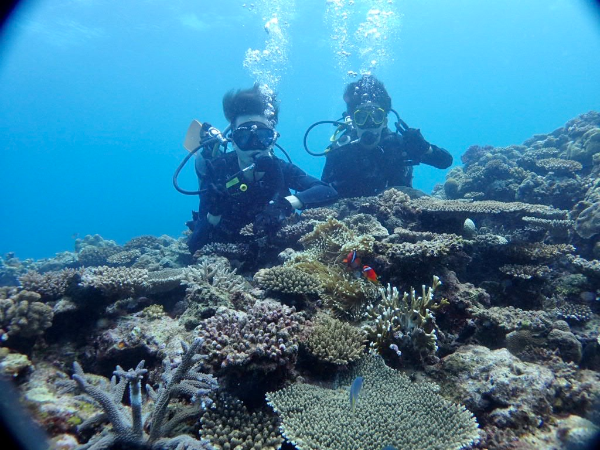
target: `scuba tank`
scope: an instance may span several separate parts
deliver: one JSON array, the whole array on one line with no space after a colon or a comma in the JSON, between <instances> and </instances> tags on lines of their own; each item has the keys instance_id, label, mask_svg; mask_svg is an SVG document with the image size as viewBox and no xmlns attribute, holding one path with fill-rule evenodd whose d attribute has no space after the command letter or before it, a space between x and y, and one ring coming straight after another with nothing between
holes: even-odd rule
<instances>
[{"instance_id":1,"label":"scuba tank","mask_svg":"<svg viewBox=\"0 0 600 450\"><path fill-rule=\"evenodd\" d=\"M220 156L226 153L229 140L223 136L229 131L230 127L229 125L223 133L215 127L207 122L203 124L194 119L188 128L183 145L189 152L177 168L173 176L173 184L176 190L186 195L199 195L201 191L190 191L180 188L177 181L179 174L191 157L201 150L201 158L196 158L195 168L196 172L199 177L204 177L207 172L207 162Z\"/></svg>"}]
</instances>

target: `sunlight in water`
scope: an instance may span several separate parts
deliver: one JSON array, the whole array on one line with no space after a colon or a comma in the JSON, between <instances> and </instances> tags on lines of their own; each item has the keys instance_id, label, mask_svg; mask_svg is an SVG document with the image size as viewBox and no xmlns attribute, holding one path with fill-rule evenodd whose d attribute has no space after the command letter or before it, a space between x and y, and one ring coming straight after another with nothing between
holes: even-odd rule
<instances>
[{"instance_id":1,"label":"sunlight in water","mask_svg":"<svg viewBox=\"0 0 600 450\"><path fill-rule=\"evenodd\" d=\"M394 57L393 52L400 29L402 17L397 7L392 0L328 0L326 8L325 21L330 31L331 44L336 65L341 75L344 80L365 73L371 73L379 67L393 62Z\"/></svg>"},{"instance_id":2,"label":"sunlight in water","mask_svg":"<svg viewBox=\"0 0 600 450\"><path fill-rule=\"evenodd\" d=\"M260 86L267 98L271 98L276 90L288 62L289 34L289 22L295 10L295 0L279 0L275 1L261 0L253 3L252 11L259 15L264 24L264 30L266 34L265 45L263 49L248 48L245 55L244 66ZM275 113L270 101L266 112L268 117Z\"/></svg>"}]
</instances>

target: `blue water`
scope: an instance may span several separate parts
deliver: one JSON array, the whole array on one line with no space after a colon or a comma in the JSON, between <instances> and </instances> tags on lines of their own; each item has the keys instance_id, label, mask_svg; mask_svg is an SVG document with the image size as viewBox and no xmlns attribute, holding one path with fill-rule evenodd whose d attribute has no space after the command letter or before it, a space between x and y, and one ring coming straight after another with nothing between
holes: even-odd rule
<instances>
[{"instance_id":1,"label":"blue water","mask_svg":"<svg viewBox=\"0 0 600 450\"><path fill-rule=\"evenodd\" d=\"M351 80L336 62L330 36L332 19L323 0L276 0L251 3L231 0L150 2L146 1L39 1L24 2L2 33L0 52L0 178L2 185L0 211L0 255L13 250L19 258L42 258L73 248L75 237L98 233L121 244L134 236L146 234L179 236L198 200L178 194L171 185L171 175L185 153L182 143L190 119L197 118L225 128L220 102L226 90L250 87L256 78L243 64L247 48L263 49L268 36L260 9L280 7L286 42L287 61L270 68L282 76L276 87L281 101L280 142L298 165L318 177L324 161L308 156L301 147L305 129L317 120L338 118L344 108L341 96L345 84ZM358 22L369 7L386 7L398 18L399 28L390 29L385 45L386 59L374 71L391 93L394 106L408 125L420 128L428 140L451 151L459 165L461 153L472 144L502 146L519 143L536 133L549 133L577 115L600 107L600 28L598 17L586 2L573 0L411 0L395 1L357 0L345 9ZM444 179L445 171L420 166L416 171L414 186L427 191ZM191 169L182 174L180 184L192 190L197 185ZM326 127L312 137L316 151L331 130ZM365 61L353 54L350 68L358 72Z\"/></svg>"}]
</instances>

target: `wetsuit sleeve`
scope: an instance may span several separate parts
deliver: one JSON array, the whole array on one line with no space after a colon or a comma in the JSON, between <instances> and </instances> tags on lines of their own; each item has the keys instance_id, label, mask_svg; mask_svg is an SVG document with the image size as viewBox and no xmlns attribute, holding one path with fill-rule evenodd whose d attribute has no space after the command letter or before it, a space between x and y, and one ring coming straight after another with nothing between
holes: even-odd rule
<instances>
[{"instance_id":1,"label":"wetsuit sleeve","mask_svg":"<svg viewBox=\"0 0 600 450\"><path fill-rule=\"evenodd\" d=\"M404 149L410 159L418 163L423 163L440 169L444 169L450 166L453 161L452 155L446 150L430 143L424 138L419 129L409 128L403 132L401 137Z\"/></svg>"},{"instance_id":2,"label":"wetsuit sleeve","mask_svg":"<svg viewBox=\"0 0 600 450\"><path fill-rule=\"evenodd\" d=\"M440 169L445 169L451 166L453 162L453 158L451 154L446 150L440 147L431 144L431 151L426 153L420 158L420 162Z\"/></svg>"},{"instance_id":3,"label":"wetsuit sleeve","mask_svg":"<svg viewBox=\"0 0 600 450\"><path fill-rule=\"evenodd\" d=\"M338 197L338 193L333 187L322 181L305 173L302 169L290 163L282 162L282 169L286 185L286 187L297 191L296 196L303 204L303 209L322 206L330 204L336 201Z\"/></svg>"}]
</instances>

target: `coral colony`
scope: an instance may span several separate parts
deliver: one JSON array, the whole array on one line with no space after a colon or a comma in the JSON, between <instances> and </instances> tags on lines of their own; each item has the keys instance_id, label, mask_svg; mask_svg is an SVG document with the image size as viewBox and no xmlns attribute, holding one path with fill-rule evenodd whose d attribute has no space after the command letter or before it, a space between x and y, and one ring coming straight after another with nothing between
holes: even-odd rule
<instances>
[{"instance_id":1,"label":"coral colony","mask_svg":"<svg viewBox=\"0 0 600 450\"><path fill-rule=\"evenodd\" d=\"M38 261L22 261L10 254L0 259L0 371L17 386L26 410L45 432L53 449L280 449L316 450L576 448L598 429L600 392L600 114L590 111L547 135L536 135L522 144L499 148L472 146L462 156L463 165L452 169L431 196L411 196L414 191L392 188L374 197L344 199L331 206L306 211L289 222L257 253L252 253L253 225L244 228L245 243L212 243L190 256L183 238L140 236L122 246L96 235L77 239L75 251Z\"/></svg>"}]
</instances>

